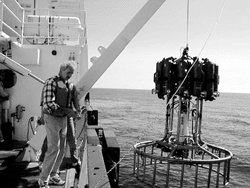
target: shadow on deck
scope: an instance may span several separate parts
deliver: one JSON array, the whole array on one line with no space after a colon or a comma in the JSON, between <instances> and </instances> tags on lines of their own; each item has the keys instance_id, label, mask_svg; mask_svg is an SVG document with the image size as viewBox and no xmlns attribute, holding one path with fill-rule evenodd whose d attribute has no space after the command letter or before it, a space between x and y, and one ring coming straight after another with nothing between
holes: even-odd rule
<instances>
[{"instance_id":1,"label":"shadow on deck","mask_svg":"<svg viewBox=\"0 0 250 188\"><path fill-rule=\"evenodd\" d=\"M40 172L38 165L38 162L16 162L15 160L18 155L23 149L26 145L27 142L13 142L10 146L6 146L0 145L0 176L1 188L38 188L38 184L37 182L39 178ZM71 159L65 158L62 165L61 164L60 175L62 179L66 178L67 171L70 167L70 160ZM56 187L58 188L62 188L65 186L50 186L50 188Z\"/></svg>"}]
</instances>

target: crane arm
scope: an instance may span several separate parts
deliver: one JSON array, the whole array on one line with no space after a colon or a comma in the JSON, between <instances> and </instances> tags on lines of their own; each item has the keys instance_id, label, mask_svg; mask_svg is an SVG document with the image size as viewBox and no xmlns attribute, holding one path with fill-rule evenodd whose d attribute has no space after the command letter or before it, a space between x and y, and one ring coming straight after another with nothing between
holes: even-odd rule
<instances>
[{"instance_id":1,"label":"crane arm","mask_svg":"<svg viewBox=\"0 0 250 188\"><path fill-rule=\"evenodd\" d=\"M99 58L95 57L91 58L93 64L89 70L83 76L76 85L79 93L79 98L80 100L88 93L91 88L102 75L114 61L139 31L153 15L161 6L166 0L148 0L147 2L132 19L115 39L107 48L101 47L103 46L98 47L98 50L101 54Z\"/></svg>"}]
</instances>

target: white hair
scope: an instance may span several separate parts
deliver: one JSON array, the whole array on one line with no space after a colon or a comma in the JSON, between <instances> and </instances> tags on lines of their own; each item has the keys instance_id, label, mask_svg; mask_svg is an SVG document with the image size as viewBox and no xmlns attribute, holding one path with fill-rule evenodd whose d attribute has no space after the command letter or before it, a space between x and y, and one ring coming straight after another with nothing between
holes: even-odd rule
<instances>
[{"instance_id":1,"label":"white hair","mask_svg":"<svg viewBox=\"0 0 250 188\"><path fill-rule=\"evenodd\" d=\"M68 60L64 61L62 64L61 62L60 69L60 70L64 69L63 70L68 68L69 67L73 69L74 71L76 69L77 65L75 61L71 60Z\"/></svg>"}]
</instances>

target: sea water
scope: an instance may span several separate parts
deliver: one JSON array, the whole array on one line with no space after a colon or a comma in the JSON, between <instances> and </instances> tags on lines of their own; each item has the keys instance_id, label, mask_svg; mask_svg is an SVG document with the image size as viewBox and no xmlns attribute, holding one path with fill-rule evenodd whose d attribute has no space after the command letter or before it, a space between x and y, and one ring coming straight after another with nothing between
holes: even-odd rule
<instances>
[{"instance_id":1,"label":"sea water","mask_svg":"<svg viewBox=\"0 0 250 188\"><path fill-rule=\"evenodd\" d=\"M158 99L157 95L152 94L150 90L107 89L99 89L95 88L90 90L90 97L91 105L94 110L98 110L98 124L105 128L112 129L115 133L121 149L121 155L119 183L119 187L123 188L132 187L154 187L151 185L140 181L136 179L133 173L133 145L136 143L149 140L158 140L163 138L166 112L166 100ZM233 153L233 158L231 162L230 184L222 187L237 188L250 188L250 100L250 94L220 93L220 96L213 101L204 101L202 121L202 138L205 142L225 148ZM164 187L165 179L160 180L158 187Z\"/></svg>"}]
</instances>

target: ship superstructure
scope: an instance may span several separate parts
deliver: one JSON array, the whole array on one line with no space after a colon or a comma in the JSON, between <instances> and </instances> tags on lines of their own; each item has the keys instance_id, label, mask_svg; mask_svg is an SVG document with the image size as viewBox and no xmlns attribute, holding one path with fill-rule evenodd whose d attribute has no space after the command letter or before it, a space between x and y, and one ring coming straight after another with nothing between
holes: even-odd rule
<instances>
[{"instance_id":1,"label":"ship superstructure","mask_svg":"<svg viewBox=\"0 0 250 188\"><path fill-rule=\"evenodd\" d=\"M26 140L27 136L28 122L31 117L40 115L39 103L40 99L40 95L44 80L54 75L58 74L60 62L70 59L77 61L77 70L71 80L75 84L88 69L88 62L86 37L85 14L83 10L83 3L77 0L71 1L21 1L9 0L7 1L1 1L1 39L4 41L11 41L11 46L6 50L2 51L1 58L1 69L12 69L16 76L16 82L14 86L7 91L10 93L9 104L9 114L11 117L12 126L15 131L13 135L13 139L18 140Z\"/></svg>"}]
</instances>

